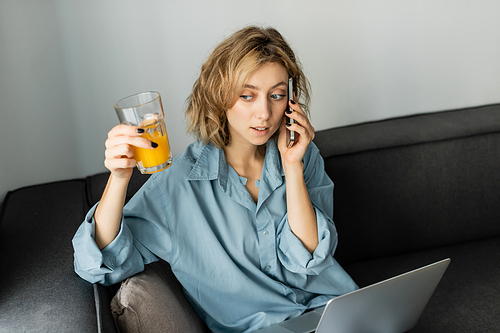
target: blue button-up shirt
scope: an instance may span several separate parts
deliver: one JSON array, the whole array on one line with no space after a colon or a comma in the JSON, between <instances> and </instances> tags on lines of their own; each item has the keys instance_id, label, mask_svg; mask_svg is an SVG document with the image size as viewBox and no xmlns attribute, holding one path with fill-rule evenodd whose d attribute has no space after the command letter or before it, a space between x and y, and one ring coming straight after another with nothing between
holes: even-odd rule
<instances>
[{"instance_id":1,"label":"blue button-up shirt","mask_svg":"<svg viewBox=\"0 0 500 333\"><path fill-rule=\"evenodd\" d=\"M356 284L334 259L333 254L337 244L337 234L333 221L333 184L324 171L323 161L316 146L311 142L303 161L305 181L317 218L319 244L312 256L292 232L287 221L286 184L278 148L274 141L268 141L261 179L255 184L259 187L258 202L254 202L245 186L246 179L239 176L226 161L223 150L198 143L191 144L184 153L175 157L171 167L153 175L124 208L121 228L117 237L100 252L93 239L95 227L92 208L73 239L75 254L75 270L83 278L92 283L113 284L143 270L145 265L161 258L169 262L174 273L183 286L188 299L213 332L252 331L300 315L306 310L324 305L331 298L356 289Z\"/></svg>"}]
</instances>

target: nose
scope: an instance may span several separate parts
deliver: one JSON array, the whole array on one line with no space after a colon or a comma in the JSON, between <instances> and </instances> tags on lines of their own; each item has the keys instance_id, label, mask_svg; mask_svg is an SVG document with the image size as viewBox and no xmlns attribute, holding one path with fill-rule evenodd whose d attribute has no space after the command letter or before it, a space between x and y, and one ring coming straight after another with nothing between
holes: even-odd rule
<instances>
[{"instance_id":1,"label":"nose","mask_svg":"<svg viewBox=\"0 0 500 333\"><path fill-rule=\"evenodd\" d=\"M262 100L261 98L261 103L258 103L258 104L255 111L255 116L260 120L266 120L270 118L272 112L271 103L268 99L263 98Z\"/></svg>"}]
</instances>

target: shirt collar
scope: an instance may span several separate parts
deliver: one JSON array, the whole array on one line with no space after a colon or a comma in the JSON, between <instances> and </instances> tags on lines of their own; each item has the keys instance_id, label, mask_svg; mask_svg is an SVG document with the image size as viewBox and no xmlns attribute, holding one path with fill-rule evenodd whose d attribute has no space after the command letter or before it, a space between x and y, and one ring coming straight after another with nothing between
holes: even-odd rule
<instances>
[{"instance_id":1,"label":"shirt collar","mask_svg":"<svg viewBox=\"0 0 500 333\"><path fill-rule=\"evenodd\" d=\"M223 158L224 158L222 149L218 149L211 144L205 144L202 148L200 153L192 169L187 178L187 180L213 180L219 178L219 164L223 164L225 163L220 163L221 153Z\"/></svg>"},{"instance_id":2,"label":"shirt collar","mask_svg":"<svg viewBox=\"0 0 500 333\"><path fill-rule=\"evenodd\" d=\"M266 148L266 153L264 165L265 170L262 174L267 182L274 188L282 184L282 177L285 175L282 167L281 158L279 150L277 146L276 140L268 140Z\"/></svg>"},{"instance_id":3,"label":"shirt collar","mask_svg":"<svg viewBox=\"0 0 500 333\"><path fill-rule=\"evenodd\" d=\"M203 147L195 164L187 178L187 180L213 180L218 179L219 183L223 190L226 190L228 178L229 166L226 161L224 151L223 149L219 149L210 144L203 145ZM279 186L282 182L282 178L285 174L281 165L281 160L278 148L275 140L269 140L266 145L266 153L264 165L265 171L265 181L270 183L274 187Z\"/></svg>"}]
</instances>

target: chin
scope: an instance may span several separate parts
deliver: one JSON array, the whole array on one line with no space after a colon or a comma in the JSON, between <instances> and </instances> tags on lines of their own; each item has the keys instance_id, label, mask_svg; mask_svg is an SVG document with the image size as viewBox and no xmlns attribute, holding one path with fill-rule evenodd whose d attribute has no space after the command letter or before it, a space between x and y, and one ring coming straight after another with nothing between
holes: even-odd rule
<instances>
[{"instance_id":1,"label":"chin","mask_svg":"<svg viewBox=\"0 0 500 333\"><path fill-rule=\"evenodd\" d=\"M273 139L274 137L274 133L272 134L250 140L253 144L258 146L265 145L268 141Z\"/></svg>"},{"instance_id":2,"label":"chin","mask_svg":"<svg viewBox=\"0 0 500 333\"><path fill-rule=\"evenodd\" d=\"M269 140L271 138L266 138L268 139L261 139L250 141L253 145L257 146L261 146L266 144Z\"/></svg>"}]
</instances>

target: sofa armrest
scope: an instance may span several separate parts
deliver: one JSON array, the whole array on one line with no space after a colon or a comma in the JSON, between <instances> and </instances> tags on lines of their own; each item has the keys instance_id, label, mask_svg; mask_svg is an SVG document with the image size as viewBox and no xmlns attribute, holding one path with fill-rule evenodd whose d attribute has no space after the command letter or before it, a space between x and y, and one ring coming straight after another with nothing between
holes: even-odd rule
<instances>
[{"instance_id":1,"label":"sofa armrest","mask_svg":"<svg viewBox=\"0 0 500 333\"><path fill-rule=\"evenodd\" d=\"M0 266L0 326L3 330L11 332L29 331L46 332L98 332L93 286L77 276L73 268L73 251L71 240L87 209L85 202L85 182L81 180L71 180L22 188L8 193L3 203L0 218Z\"/></svg>"}]
</instances>

